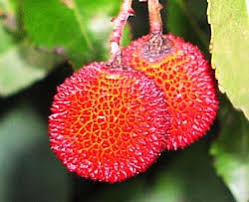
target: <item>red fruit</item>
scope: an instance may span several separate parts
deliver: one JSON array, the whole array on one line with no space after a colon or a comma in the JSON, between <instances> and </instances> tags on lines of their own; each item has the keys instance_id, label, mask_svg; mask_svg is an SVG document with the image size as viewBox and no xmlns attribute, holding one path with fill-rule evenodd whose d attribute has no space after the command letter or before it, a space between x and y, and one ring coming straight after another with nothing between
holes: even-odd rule
<instances>
[{"instance_id":1,"label":"red fruit","mask_svg":"<svg viewBox=\"0 0 249 202\"><path fill-rule=\"evenodd\" d=\"M212 70L208 62L197 47L184 41L179 37L174 36L171 34L166 35L158 34L153 35L149 34L131 43L128 47L123 50L123 59L124 65L130 66L137 70L143 71L148 77L153 78L155 82L164 92L171 117L171 128L169 131L168 137L166 140L165 148L169 150L175 150L179 148L183 148L192 143L204 135L215 118L218 106L218 102L216 90L216 82L214 78Z\"/></svg>"},{"instance_id":2,"label":"red fruit","mask_svg":"<svg viewBox=\"0 0 249 202\"><path fill-rule=\"evenodd\" d=\"M93 63L84 67L70 77L66 79L64 83L59 86L52 105L52 114L49 118L49 128L51 148L63 163L70 171L74 172L83 177L112 183L120 181L144 171L154 162L162 150L162 143L165 139L164 135L169 127L169 118L163 92L157 88L153 81L140 72L131 69L111 68L105 63Z\"/></svg>"}]
</instances>

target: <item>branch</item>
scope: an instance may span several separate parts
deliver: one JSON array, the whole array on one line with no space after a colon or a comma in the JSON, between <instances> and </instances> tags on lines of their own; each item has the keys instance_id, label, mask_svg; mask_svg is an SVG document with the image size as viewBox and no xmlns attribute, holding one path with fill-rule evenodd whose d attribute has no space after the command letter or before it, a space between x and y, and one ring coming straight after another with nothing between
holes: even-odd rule
<instances>
[{"instance_id":1,"label":"branch","mask_svg":"<svg viewBox=\"0 0 249 202\"><path fill-rule=\"evenodd\" d=\"M154 34L162 33L162 23L160 11L163 7L162 6L159 2L159 0L147 0L148 2L149 17L150 25L150 31L153 35Z\"/></svg>"},{"instance_id":2,"label":"branch","mask_svg":"<svg viewBox=\"0 0 249 202\"><path fill-rule=\"evenodd\" d=\"M129 17L130 16L134 15L134 12L132 8L132 0L123 0L121 7L121 9L117 17L115 17L112 21L114 24L113 30L110 39L110 60L111 62L115 60L117 57L121 55L121 43L123 32L124 27L126 24Z\"/></svg>"}]
</instances>

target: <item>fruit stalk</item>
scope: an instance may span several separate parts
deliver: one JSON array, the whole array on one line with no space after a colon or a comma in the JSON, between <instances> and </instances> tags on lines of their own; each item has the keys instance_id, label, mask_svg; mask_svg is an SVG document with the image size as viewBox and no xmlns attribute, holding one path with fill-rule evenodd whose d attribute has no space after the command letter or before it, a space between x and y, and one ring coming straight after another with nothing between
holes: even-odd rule
<instances>
[{"instance_id":1,"label":"fruit stalk","mask_svg":"<svg viewBox=\"0 0 249 202\"><path fill-rule=\"evenodd\" d=\"M163 7L162 6L159 2L159 0L148 0L148 6L149 16L150 28L150 32L153 34L157 34L162 33L162 23L160 11Z\"/></svg>"},{"instance_id":2,"label":"fruit stalk","mask_svg":"<svg viewBox=\"0 0 249 202\"><path fill-rule=\"evenodd\" d=\"M110 61L112 62L118 59L116 58L121 56L121 43L123 32L124 27L130 15L131 17L134 13L134 12L132 8L132 0L123 0L120 11L117 17L113 18L112 21L114 24L113 30L110 39Z\"/></svg>"}]
</instances>

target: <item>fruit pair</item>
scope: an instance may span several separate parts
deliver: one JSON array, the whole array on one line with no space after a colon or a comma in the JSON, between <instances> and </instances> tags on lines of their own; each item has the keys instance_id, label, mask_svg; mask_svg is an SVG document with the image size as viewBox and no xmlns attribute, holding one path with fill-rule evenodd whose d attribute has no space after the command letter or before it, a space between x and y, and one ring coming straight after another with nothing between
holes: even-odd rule
<instances>
[{"instance_id":1,"label":"fruit pair","mask_svg":"<svg viewBox=\"0 0 249 202\"><path fill-rule=\"evenodd\" d=\"M162 25L160 14L161 5L158 0L148 0L148 7L150 19L151 34L143 37L133 42L126 48L121 51L120 45L123 28L128 18L133 12L131 6L133 0L124 0L119 15L114 21L114 26L110 41L110 62L96 62L86 66L69 78L59 87L52 106L52 114L49 118L49 128L51 148L68 169L84 177L112 183L120 181L144 171L152 164L163 150L174 150L185 147L204 135L215 117L218 104L214 79L209 65L197 47L185 42L181 38L170 35L163 35L161 29Z\"/></svg>"},{"instance_id":2,"label":"fruit pair","mask_svg":"<svg viewBox=\"0 0 249 202\"><path fill-rule=\"evenodd\" d=\"M211 68L198 48L171 34L165 35L159 34L155 35L150 34L131 43L127 48L123 49L122 59L123 65L119 66L103 62L87 65L69 78L59 87L52 106L52 114L49 118L49 128L51 148L68 169L84 177L112 183L123 180L147 169L164 149L168 150L182 148L190 144L205 134L215 117L218 104L216 93L216 86Z\"/></svg>"}]
</instances>

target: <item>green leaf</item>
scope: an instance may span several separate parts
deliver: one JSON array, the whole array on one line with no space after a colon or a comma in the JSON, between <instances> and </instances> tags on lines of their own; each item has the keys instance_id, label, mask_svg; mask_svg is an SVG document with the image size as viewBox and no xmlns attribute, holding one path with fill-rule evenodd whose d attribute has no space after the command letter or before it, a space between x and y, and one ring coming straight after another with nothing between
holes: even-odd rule
<instances>
[{"instance_id":1,"label":"green leaf","mask_svg":"<svg viewBox=\"0 0 249 202\"><path fill-rule=\"evenodd\" d=\"M95 1L81 0L62 1L60 0L25 0L23 5L24 17L24 26L30 38L35 44L45 46L53 49L57 47L60 47L64 49L66 53L66 57L70 59L75 67L77 68L81 67L84 63L92 61L97 59L102 60L106 59L108 54L108 47L110 32L111 34L112 24L111 19L118 13L121 1L113 0L93 0Z\"/></svg>"},{"instance_id":2,"label":"green leaf","mask_svg":"<svg viewBox=\"0 0 249 202\"><path fill-rule=\"evenodd\" d=\"M248 57L249 49L249 4L248 0L208 0L208 20L211 26L211 44L210 48L212 53L212 65L216 70L216 77L219 83L219 89L228 96L234 106L242 110L249 120L249 90L248 86L249 72L249 55Z\"/></svg>"},{"instance_id":3,"label":"green leaf","mask_svg":"<svg viewBox=\"0 0 249 202\"><path fill-rule=\"evenodd\" d=\"M204 11L201 15L200 10L205 10L205 5L203 1L197 0L192 0L188 5L187 1L183 0L171 0L167 2L166 10L167 16L167 27L168 31L178 36L182 37L186 40L196 44L196 45L200 46L201 49L207 53L208 41L207 34L202 30L198 24L198 21L204 21L205 19L203 15ZM195 10L193 10L193 6L191 5L194 5Z\"/></svg>"},{"instance_id":4,"label":"green leaf","mask_svg":"<svg viewBox=\"0 0 249 202\"><path fill-rule=\"evenodd\" d=\"M68 177L66 174L65 170L52 153L49 148L46 122L31 108L26 105L19 105L11 110L1 113L0 132L0 140L1 144L0 151L0 201L6 202L19 201L37 201L56 202L54 201L66 202L69 195L70 186ZM0 108L6 107L2 105Z\"/></svg>"},{"instance_id":5,"label":"green leaf","mask_svg":"<svg viewBox=\"0 0 249 202\"><path fill-rule=\"evenodd\" d=\"M246 119L241 112L235 111L230 104L226 103L229 101L224 101L221 103L223 107L220 111L221 127L220 135L217 141L213 145L211 149L211 153L215 158L215 166L219 175L223 178L225 182L228 186L238 202L249 202L249 123Z\"/></svg>"},{"instance_id":6,"label":"green leaf","mask_svg":"<svg viewBox=\"0 0 249 202\"><path fill-rule=\"evenodd\" d=\"M4 28L0 21L0 96L8 96L19 91L20 90L45 77L47 74L55 65L60 60L57 56L39 51L29 43L26 41L18 42L21 40L18 40L4 29Z\"/></svg>"}]
</instances>

